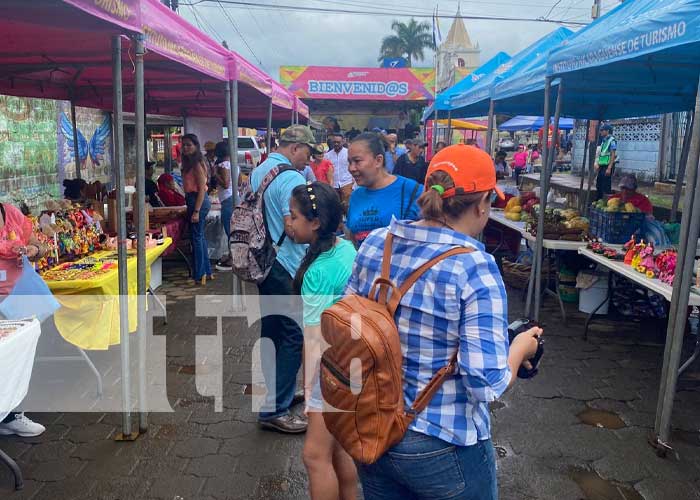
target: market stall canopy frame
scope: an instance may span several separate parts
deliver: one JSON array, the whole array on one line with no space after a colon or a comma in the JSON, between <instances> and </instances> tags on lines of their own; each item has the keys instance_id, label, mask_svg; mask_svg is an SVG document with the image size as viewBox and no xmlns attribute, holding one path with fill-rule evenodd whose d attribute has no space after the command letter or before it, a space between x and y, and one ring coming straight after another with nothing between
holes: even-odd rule
<instances>
[{"instance_id":1,"label":"market stall canopy frame","mask_svg":"<svg viewBox=\"0 0 700 500\"><path fill-rule=\"evenodd\" d=\"M547 66L547 75L563 80L565 90L562 103L562 114L579 118L610 119L688 110L693 109L700 70L700 0L636 0L622 3L613 10L573 35L551 53Z\"/></svg>"}]
</instances>

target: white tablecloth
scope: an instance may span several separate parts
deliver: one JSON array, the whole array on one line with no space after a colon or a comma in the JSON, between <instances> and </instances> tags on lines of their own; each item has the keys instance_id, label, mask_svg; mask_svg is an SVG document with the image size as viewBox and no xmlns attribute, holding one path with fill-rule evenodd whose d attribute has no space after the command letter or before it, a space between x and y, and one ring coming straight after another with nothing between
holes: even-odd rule
<instances>
[{"instance_id":1,"label":"white tablecloth","mask_svg":"<svg viewBox=\"0 0 700 500\"><path fill-rule=\"evenodd\" d=\"M39 320L12 321L0 320L0 329L7 325L20 324L20 328L8 337L0 338L0 421L4 418L20 404L26 395L31 377L37 344L41 331Z\"/></svg>"}]
</instances>

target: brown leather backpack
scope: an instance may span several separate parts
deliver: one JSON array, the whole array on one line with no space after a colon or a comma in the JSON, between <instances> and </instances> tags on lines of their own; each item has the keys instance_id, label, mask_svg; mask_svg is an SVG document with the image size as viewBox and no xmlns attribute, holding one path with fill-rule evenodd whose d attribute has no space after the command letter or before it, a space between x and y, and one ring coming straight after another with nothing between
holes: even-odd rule
<instances>
[{"instance_id":1,"label":"brown leather backpack","mask_svg":"<svg viewBox=\"0 0 700 500\"><path fill-rule=\"evenodd\" d=\"M320 382L324 403L324 421L329 431L347 452L357 461L366 464L374 463L392 446L402 439L414 417L426 407L447 376L453 374L457 358L457 351L450 359L449 363L437 372L426 387L420 392L409 410L405 410L404 401L402 366L403 359L399 335L394 316L402 297L426 271L441 261L454 255L473 252L470 248L456 247L430 260L410 275L399 288L390 279L390 266L393 238L390 232L385 241L381 276L374 281L368 298L357 295L346 296L321 314L321 333L330 346L323 354L321 360Z\"/></svg>"}]
</instances>

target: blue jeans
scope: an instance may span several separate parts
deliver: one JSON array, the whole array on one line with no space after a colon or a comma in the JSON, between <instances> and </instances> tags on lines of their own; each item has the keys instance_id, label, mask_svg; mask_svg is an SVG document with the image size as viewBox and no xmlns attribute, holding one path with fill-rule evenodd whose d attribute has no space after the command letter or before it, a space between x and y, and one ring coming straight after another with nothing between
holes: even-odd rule
<instances>
[{"instance_id":1,"label":"blue jeans","mask_svg":"<svg viewBox=\"0 0 700 500\"><path fill-rule=\"evenodd\" d=\"M271 340L274 347L274 353L269 352L264 343L261 349L263 375L266 382L267 395L264 410L259 413L259 420L269 420L288 414L295 393L297 375L302 364L303 334L300 326L302 305L299 295L293 295L293 279L279 262L276 260L267 278L258 286L261 303L261 338ZM265 296L290 296L288 301L285 297L283 307L277 298L275 304L266 302ZM276 386L270 388L273 378Z\"/></svg>"},{"instance_id":2,"label":"blue jeans","mask_svg":"<svg viewBox=\"0 0 700 500\"><path fill-rule=\"evenodd\" d=\"M230 223L233 210L233 196L232 196L220 202L221 206L221 220L223 227L225 233L227 238L227 243L230 238Z\"/></svg>"},{"instance_id":3,"label":"blue jeans","mask_svg":"<svg viewBox=\"0 0 700 500\"><path fill-rule=\"evenodd\" d=\"M212 272L208 254L208 249L204 231L206 218L211 206L208 196L205 196L199 212L199 222L195 224L190 222L191 234L191 241L193 252L193 280L198 281L204 276L211 276ZM197 197L197 192L186 193L187 215L189 221L194 211Z\"/></svg>"},{"instance_id":4,"label":"blue jeans","mask_svg":"<svg viewBox=\"0 0 700 500\"><path fill-rule=\"evenodd\" d=\"M370 465L358 464L358 472L362 483L365 500L432 500L449 499L472 500L494 500L498 498L494 449L490 440L480 441L471 446L456 446L437 438L409 430L401 441L387 452L375 463Z\"/></svg>"}]
</instances>

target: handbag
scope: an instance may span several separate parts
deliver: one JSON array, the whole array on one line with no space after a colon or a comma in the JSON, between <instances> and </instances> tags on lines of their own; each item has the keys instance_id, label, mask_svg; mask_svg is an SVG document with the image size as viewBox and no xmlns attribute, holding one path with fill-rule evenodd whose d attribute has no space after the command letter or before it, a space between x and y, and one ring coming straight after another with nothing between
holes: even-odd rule
<instances>
[{"instance_id":1,"label":"handbag","mask_svg":"<svg viewBox=\"0 0 700 500\"><path fill-rule=\"evenodd\" d=\"M36 272L25 254L22 258L23 270L12 291L0 305L0 313L7 319L15 320L32 317L36 317L39 321L43 321L52 315L57 309L61 307L42 278ZM27 296L32 296L28 301Z\"/></svg>"}]
</instances>

